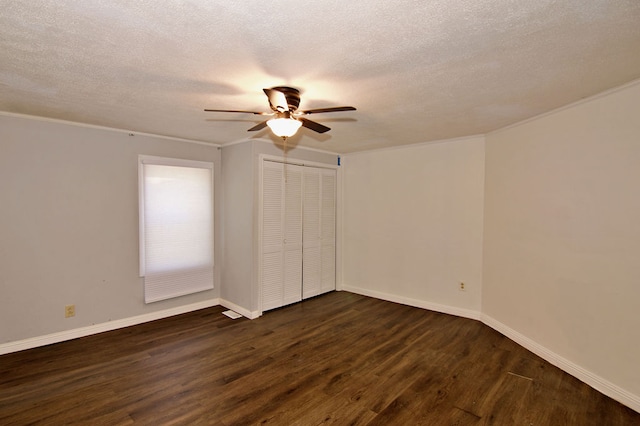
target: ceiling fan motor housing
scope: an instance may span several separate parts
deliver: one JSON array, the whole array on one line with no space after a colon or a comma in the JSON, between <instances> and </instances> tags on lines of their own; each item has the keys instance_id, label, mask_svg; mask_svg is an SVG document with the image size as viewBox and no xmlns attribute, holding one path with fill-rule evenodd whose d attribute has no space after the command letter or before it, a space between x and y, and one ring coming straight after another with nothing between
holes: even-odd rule
<instances>
[{"instance_id":1,"label":"ceiling fan motor housing","mask_svg":"<svg viewBox=\"0 0 640 426\"><path fill-rule=\"evenodd\" d=\"M295 111L299 107L300 101L300 91L297 89L285 86L278 86L271 89L283 93L287 101L287 104L291 112Z\"/></svg>"}]
</instances>

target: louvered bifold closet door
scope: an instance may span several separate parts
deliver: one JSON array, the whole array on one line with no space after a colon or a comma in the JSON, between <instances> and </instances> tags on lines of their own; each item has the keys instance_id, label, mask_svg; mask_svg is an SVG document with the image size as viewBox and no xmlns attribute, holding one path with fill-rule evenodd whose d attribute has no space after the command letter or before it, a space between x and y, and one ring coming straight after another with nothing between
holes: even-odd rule
<instances>
[{"instance_id":1,"label":"louvered bifold closet door","mask_svg":"<svg viewBox=\"0 0 640 426\"><path fill-rule=\"evenodd\" d=\"M261 264L262 290L262 310L268 310L301 300L302 260L302 200L301 196L302 178L301 171L298 167L287 165L285 170L285 165L281 163L267 161L263 162L262 190L262 260Z\"/></svg>"},{"instance_id":2,"label":"louvered bifold closet door","mask_svg":"<svg viewBox=\"0 0 640 426\"><path fill-rule=\"evenodd\" d=\"M262 237L261 266L262 310L264 311L300 301L335 289L336 170L263 161L262 182Z\"/></svg>"},{"instance_id":3,"label":"louvered bifold closet door","mask_svg":"<svg viewBox=\"0 0 640 426\"><path fill-rule=\"evenodd\" d=\"M284 215L284 240L283 244L284 250L284 294L283 303L284 305L300 301L302 297L301 285L302 281L303 243L302 242L303 227L302 218L302 167L293 165L284 164L285 171L284 176L285 206Z\"/></svg>"},{"instance_id":4,"label":"louvered bifold closet door","mask_svg":"<svg viewBox=\"0 0 640 426\"><path fill-rule=\"evenodd\" d=\"M321 180L320 169L311 167L305 167L303 173L303 273L302 292L305 299L320 294L321 286L321 242L320 238L321 232Z\"/></svg>"},{"instance_id":5,"label":"louvered bifold closet door","mask_svg":"<svg viewBox=\"0 0 640 426\"><path fill-rule=\"evenodd\" d=\"M336 171L332 169L327 169L306 167L303 174L303 298L312 297L335 289L335 245L336 207Z\"/></svg>"},{"instance_id":6,"label":"louvered bifold closet door","mask_svg":"<svg viewBox=\"0 0 640 426\"><path fill-rule=\"evenodd\" d=\"M281 164L269 162L263 162L263 186L262 191L263 203L262 259L261 270L262 284L262 309L266 310L281 306L283 302L283 266L284 252L282 243L283 239L283 207L284 203L283 182L283 169Z\"/></svg>"},{"instance_id":7,"label":"louvered bifold closet door","mask_svg":"<svg viewBox=\"0 0 640 426\"><path fill-rule=\"evenodd\" d=\"M330 169L321 169L321 232L320 239L321 249L320 292L323 293L334 290L336 286L336 260L336 200L337 196L336 191L336 180L337 182L336 170Z\"/></svg>"}]
</instances>

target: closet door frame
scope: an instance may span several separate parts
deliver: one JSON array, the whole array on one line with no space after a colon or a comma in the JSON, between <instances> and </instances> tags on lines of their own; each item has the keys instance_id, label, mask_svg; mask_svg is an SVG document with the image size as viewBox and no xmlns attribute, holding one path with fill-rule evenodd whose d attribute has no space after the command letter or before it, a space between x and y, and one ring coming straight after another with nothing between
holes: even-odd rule
<instances>
[{"instance_id":1,"label":"closet door frame","mask_svg":"<svg viewBox=\"0 0 640 426\"><path fill-rule=\"evenodd\" d=\"M265 154L260 154L258 162L258 195L257 236L256 256L257 280L257 290L256 295L258 302L259 315L263 314L262 291L263 275L262 277L263 267L262 259L263 241L263 170L265 161L277 162L294 165L336 170L336 207L335 254L335 272L336 290L341 290L342 285L341 251L341 245L342 235L341 228L342 218L341 209L342 187L342 175L340 166L325 163L303 160L288 157L287 158Z\"/></svg>"}]
</instances>

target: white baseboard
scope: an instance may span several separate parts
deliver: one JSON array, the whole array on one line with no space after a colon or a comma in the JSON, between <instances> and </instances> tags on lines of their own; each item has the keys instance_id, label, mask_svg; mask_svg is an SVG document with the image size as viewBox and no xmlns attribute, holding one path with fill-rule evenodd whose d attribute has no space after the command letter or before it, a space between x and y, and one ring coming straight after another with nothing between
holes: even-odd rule
<instances>
[{"instance_id":1,"label":"white baseboard","mask_svg":"<svg viewBox=\"0 0 640 426\"><path fill-rule=\"evenodd\" d=\"M220 299L220 304L226 308L234 311L240 314L249 319L255 319L262 315L257 311L250 311L232 302L228 301L224 299Z\"/></svg>"},{"instance_id":2,"label":"white baseboard","mask_svg":"<svg viewBox=\"0 0 640 426\"><path fill-rule=\"evenodd\" d=\"M220 300L217 298L191 304L131 317L64 331L8 343L0 344L0 355L24 350L56 343L95 334L152 321L210 307L220 305Z\"/></svg>"},{"instance_id":3,"label":"white baseboard","mask_svg":"<svg viewBox=\"0 0 640 426\"><path fill-rule=\"evenodd\" d=\"M580 380L600 392L640 413L640 396L635 395L574 363L541 345L529 338L487 315L482 314L481 321L485 324L557 367Z\"/></svg>"},{"instance_id":4,"label":"white baseboard","mask_svg":"<svg viewBox=\"0 0 640 426\"><path fill-rule=\"evenodd\" d=\"M574 363L487 315L471 310L448 306L381 292L351 286L343 285L342 290L375 298L462 317L477 320L492 328L548 362L580 380L605 395L619 402L640 413L640 396L635 395Z\"/></svg>"},{"instance_id":5,"label":"white baseboard","mask_svg":"<svg viewBox=\"0 0 640 426\"><path fill-rule=\"evenodd\" d=\"M481 314L477 311L461 308L444 305L439 304L392 294L362 288L345 285L343 285L341 290L392 302L420 308L457 316L476 320L480 320Z\"/></svg>"}]
</instances>

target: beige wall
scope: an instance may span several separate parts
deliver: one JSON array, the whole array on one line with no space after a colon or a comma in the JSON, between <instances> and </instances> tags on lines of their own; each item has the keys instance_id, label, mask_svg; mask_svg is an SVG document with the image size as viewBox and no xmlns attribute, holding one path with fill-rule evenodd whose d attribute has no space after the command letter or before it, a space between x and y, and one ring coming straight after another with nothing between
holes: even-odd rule
<instances>
[{"instance_id":1,"label":"beige wall","mask_svg":"<svg viewBox=\"0 0 640 426\"><path fill-rule=\"evenodd\" d=\"M418 306L437 309L465 316L477 317L480 310L481 296L484 157L484 137L473 137L464 139L352 154L344 156L343 185L343 267L342 284L344 289ZM458 290L461 280L466 284L466 292Z\"/></svg>"},{"instance_id":2,"label":"beige wall","mask_svg":"<svg viewBox=\"0 0 640 426\"><path fill-rule=\"evenodd\" d=\"M220 153L216 147L140 135L130 137L127 133L14 116L0 115L0 344L77 329L218 299L220 283L220 226L216 227L216 261L214 290L145 305L143 297L143 286L138 267L138 188L137 163L139 154L173 157L214 162L216 201L216 219L220 212ZM76 304L76 317L65 319L63 307L68 304Z\"/></svg>"},{"instance_id":3,"label":"beige wall","mask_svg":"<svg viewBox=\"0 0 640 426\"><path fill-rule=\"evenodd\" d=\"M487 136L486 155L484 253L482 310L484 314L583 369L597 382L601 379L623 392L631 392L636 404L640 404L640 338L640 140L640 83Z\"/></svg>"}]
</instances>

